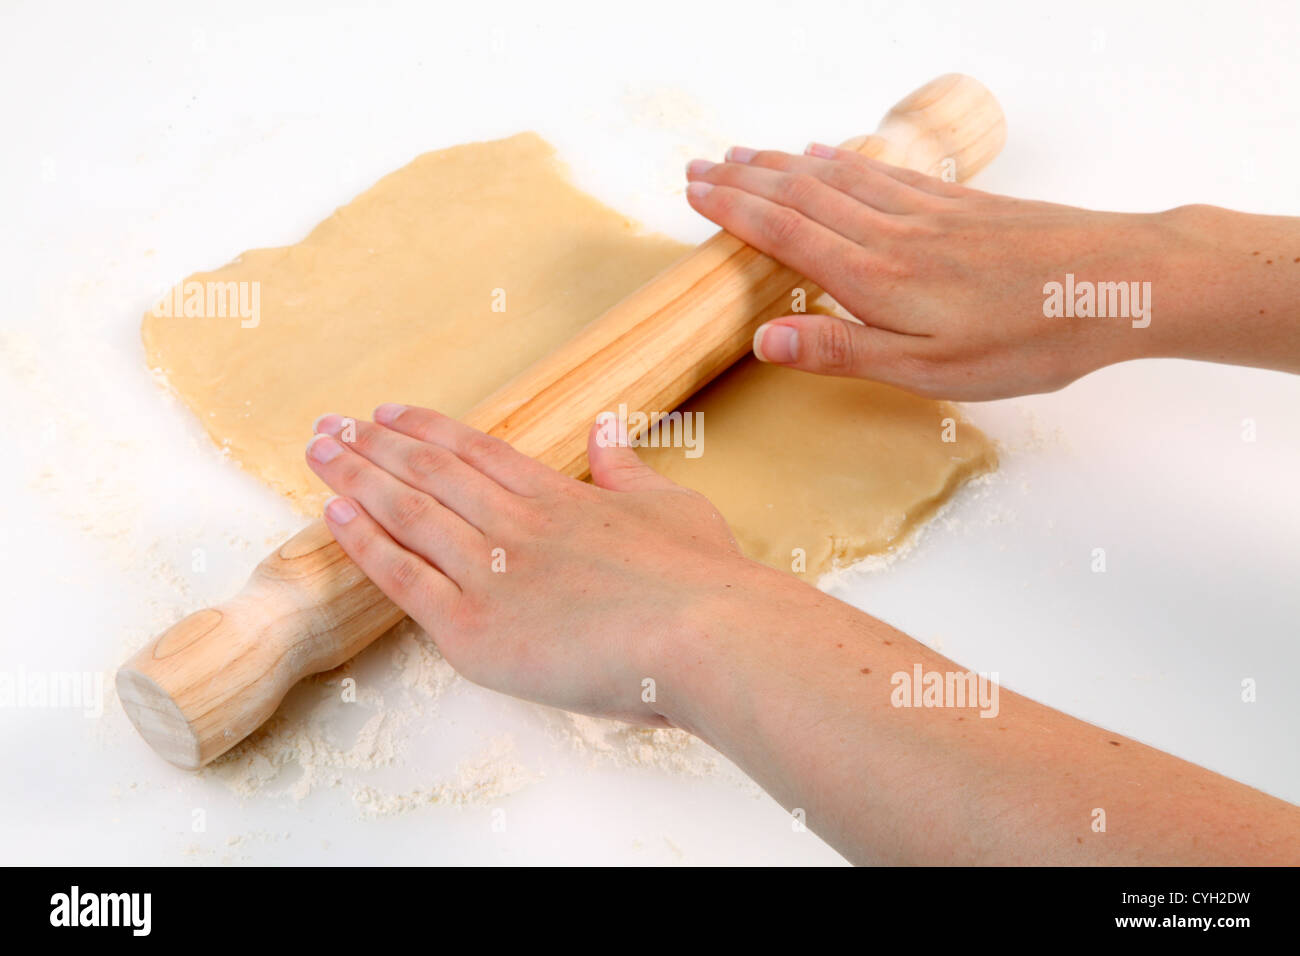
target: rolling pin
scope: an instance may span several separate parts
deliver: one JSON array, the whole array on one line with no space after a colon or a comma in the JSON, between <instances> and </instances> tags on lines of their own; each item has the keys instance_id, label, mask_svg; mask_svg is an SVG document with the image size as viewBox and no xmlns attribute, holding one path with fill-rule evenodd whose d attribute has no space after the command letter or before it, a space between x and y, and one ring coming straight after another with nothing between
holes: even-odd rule
<instances>
[{"instance_id":1,"label":"rolling pin","mask_svg":"<svg viewBox=\"0 0 1300 956\"><path fill-rule=\"evenodd\" d=\"M117 694L132 724L161 757L184 769L198 769L234 746L270 717L291 687L304 677L341 666L405 616L348 558L320 519L298 533L257 566L245 588L228 603L186 616L125 663L116 674ZM727 233L721 231L583 329L577 336L500 388L468 413L465 423L510 442L517 449L566 474L580 478L587 475L586 438L597 415L620 405L647 411L673 409L749 351L754 331L762 321L790 312L790 293L801 286L810 300L820 289ZM1005 120L997 101L978 81L951 73L924 85L890 110L874 135L853 138L843 146L903 167L963 181L991 161L1005 143Z\"/></svg>"}]
</instances>

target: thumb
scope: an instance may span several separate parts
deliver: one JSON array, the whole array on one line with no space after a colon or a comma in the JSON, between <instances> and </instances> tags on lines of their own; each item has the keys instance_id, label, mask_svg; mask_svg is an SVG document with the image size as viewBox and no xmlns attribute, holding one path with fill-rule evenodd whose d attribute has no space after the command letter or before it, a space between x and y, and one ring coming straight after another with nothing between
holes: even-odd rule
<instances>
[{"instance_id":1,"label":"thumb","mask_svg":"<svg viewBox=\"0 0 1300 956\"><path fill-rule=\"evenodd\" d=\"M625 421L610 413L601 413L588 434L588 455L593 482L599 487L616 491L632 491L674 488L675 484L646 465L629 445Z\"/></svg>"},{"instance_id":2,"label":"thumb","mask_svg":"<svg viewBox=\"0 0 1300 956\"><path fill-rule=\"evenodd\" d=\"M753 353L762 361L829 376L869 378L889 382L896 377L891 367L901 354L898 333L858 324L835 316L811 313L782 317L763 324L756 330L753 341Z\"/></svg>"}]
</instances>

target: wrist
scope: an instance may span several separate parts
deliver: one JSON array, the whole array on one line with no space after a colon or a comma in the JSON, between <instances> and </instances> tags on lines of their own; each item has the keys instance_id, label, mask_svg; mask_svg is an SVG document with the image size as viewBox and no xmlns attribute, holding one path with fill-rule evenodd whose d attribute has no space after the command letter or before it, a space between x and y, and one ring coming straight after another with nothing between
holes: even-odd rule
<instances>
[{"instance_id":1,"label":"wrist","mask_svg":"<svg viewBox=\"0 0 1300 956\"><path fill-rule=\"evenodd\" d=\"M781 639L783 624L810 620L819 601L827 600L820 591L794 577L740 556L711 572L701 587L680 604L675 624L657 648L652 673L658 673L655 712L674 727L683 728L722 750L718 725L731 722L728 714L745 700L756 675L767 667L772 655L772 641Z\"/></svg>"},{"instance_id":2,"label":"wrist","mask_svg":"<svg viewBox=\"0 0 1300 956\"><path fill-rule=\"evenodd\" d=\"M1300 270L1294 260L1300 244L1300 219L1254 215L1206 205L1187 205L1153 215L1155 255L1149 269L1158 276L1153 319L1147 335L1134 336L1137 357L1174 357L1300 371L1300 328L1295 303L1300 295Z\"/></svg>"},{"instance_id":3,"label":"wrist","mask_svg":"<svg viewBox=\"0 0 1300 956\"><path fill-rule=\"evenodd\" d=\"M726 562L710 568L699 578L698 586L674 596L674 611L655 645L647 648L640 665L643 673L655 678L656 700L650 705L658 715L673 726L698 734L699 717L708 707L708 698L725 672L725 663L734 653L737 635L747 630L747 616L761 599L761 589L755 587L755 580L771 570L738 555Z\"/></svg>"},{"instance_id":4,"label":"wrist","mask_svg":"<svg viewBox=\"0 0 1300 956\"><path fill-rule=\"evenodd\" d=\"M1096 322L1100 335L1097 348L1081 350L1081 359L1089 363L1087 371L1138 358L1170 356L1188 336L1188 325L1200 319L1197 304L1186 292L1203 256L1201 242L1205 227L1182 208L1156 213L1104 213L1097 232L1087 244L1093 249L1104 249L1083 277L1095 282L1095 309L1107 308Z\"/></svg>"},{"instance_id":5,"label":"wrist","mask_svg":"<svg viewBox=\"0 0 1300 956\"><path fill-rule=\"evenodd\" d=\"M1148 270L1159 275L1155 297L1159 310L1159 323L1153 319L1147 335L1134 337L1134 357L1184 357L1198 343L1204 342L1207 317L1223 306L1221 300L1227 291L1216 280L1220 265L1215 240L1230 229L1230 211L1206 205L1184 205L1153 214L1151 240L1147 257Z\"/></svg>"}]
</instances>

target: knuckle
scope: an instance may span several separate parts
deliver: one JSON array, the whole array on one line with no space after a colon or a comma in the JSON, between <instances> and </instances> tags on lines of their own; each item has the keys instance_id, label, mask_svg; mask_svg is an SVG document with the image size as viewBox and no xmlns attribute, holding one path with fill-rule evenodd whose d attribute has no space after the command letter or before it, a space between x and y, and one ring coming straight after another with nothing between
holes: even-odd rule
<instances>
[{"instance_id":1,"label":"knuckle","mask_svg":"<svg viewBox=\"0 0 1300 956\"><path fill-rule=\"evenodd\" d=\"M858 358L856 340L848 323L841 320L830 320L821 324L817 334L817 355L824 369L833 374L848 374L855 371Z\"/></svg>"},{"instance_id":2,"label":"knuckle","mask_svg":"<svg viewBox=\"0 0 1300 956\"><path fill-rule=\"evenodd\" d=\"M859 186L863 177L858 167L840 162L832 161L823 168L822 179L827 185L841 192L850 193Z\"/></svg>"},{"instance_id":3,"label":"knuckle","mask_svg":"<svg viewBox=\"0 0 1300 956\"><path fill-rule=\"evenodd\" d=\"M349 536L345 550L355 563L363 568L370 563L370 559L373 554L373 543L375 539L373 533L367 529L366 533Z\"/></svg>"},{"instance_id":4,"label":"knuckle","mask_svg":"<svg viewBox=\"0 0 1300 956\"><path fill-rule=\"evenodd\" d=\"M413 593L419 585L422 577L422 569L420 561L413 555L406 553L393 556L388 562L384 572L385 589L394 593L407 595Z\"/></svg>"},{"instance_id":5,"label":"knuckle","mask_svg":"<svg viewBox=\"0 0 1300 956\"><path fill-rule=\"evenodd\" d=\"M512 514L514 526L526 536L537 538L544 537L553 529L556 520L550 508L537 507L530 504L519 508Z\"/></svg>"},{"instance_id":6,"label":"knuckle","mask_svg":"<svg viewBox=\"0 0 1300 956\"><path fill-rule=\"evenodd\" d=\"M431 501L427 496L414 492L403 494L393 503L391 513L394 523L400 527L414 527L424 524L430 517Z\"/></svg>"},{"instance_id":7,"label":"knuckle","mask_svg":"<svg viewBox=\"0 0 1300 956\"><path fill-rule=\"evenodd\" d=\"M782 176L778 187L780 196L783 202L797 207L809 202L822 184L812 176L800 174Z\"/></svg>"},{"instance_id":8,"label":"knuckle","mask_svg":"<svg viewBox=\"0 0 1300 956\"><path fill-rule=\"evenodd\" d=\"M736 213L737 201L739 194L732 183L725 188L712 189L704 201L710 210L710 216L719 219L729 219Z\"/></svg>"},{"instance_id":9,"label":"knuckle","mask_svg":"<svg viewBox=\"0 0 1300 956\"><path fill-rule=\"evenodd\" d=\"M916 268L914 261L925 252L912 245L891 226L889 234L880 236L877 248L870 253L862 252L854 256L853 260L846 270L851 277L864 288L887 290L895 288L897 284L914 276Z\"/></svg>"},{"instance_id":10,"label":"knuckle","mask_svg":"<svg viewBox=\"0 0 1300 956\"><path fill-rule=\"evenodd\" d=\"M778 247L795 244L801 236L803 231L803 217L797 212L784 206L772 210L763 218L762 226L765 237L773 244Z\"/></svg>"},{"instance_id":11,"label":"knuckle","mask_svg":"<svg viewBox=\"0 0 1300 956\"><path fill-rule=\"evenodd\" d=\"M467 459L472 463L491 461L500 457L504 449L508 447L504 441L495 437L484 434L477 434L467 440L464 448Z\"/></svg>"},{"instance_id":12,"label":"knuckle","mask_svg":"<svg viewBox=\"0 0 1300 956\"><path fill-rule=\"evenodd\" d=\"M409 451L405 458L405 465L410 473L421 476L433 475L447 467L449 463L449 454L443 450L429 445L421 444Z\"/></svg>"},{"instance_id":13,"label":"knuckle","mask_svg":"<svg viewBox=\"0 0 1300 956\"><path fill-rule=\"evenodd\" d=\"M866 255L859 253L847 255L841 265L841 270L848 278L853 288L869 289L879 280L880 264Z\"/></svg>"},{"instance_id":14,"label":"knuckle","mask_svg":"<svg viewBox=\"0 0 1300 956\"><path fill-rule=\"evenodd\" d=\"M546 535L546 524L540 515L533 511L522 509L511 513L511 531L516 549L528 548L533 549L539 542L543 541Z\"/></svg>"},{"instance_id":15,"label":"knuckle","mask_svg":"<svg viewBox=\"0 0 1300 956\"><path fill-rule=\"evenodd\" d=\"M756 165L768 168L779 169L787 168L790 163L789 155L780 151L772 150L763 150L756 153L749 165Z\"/></svg>"},{"instance_id":16,"label":"knuckle","mask_svg":"<svg viewBox=\"0 0 1300 956\"><path fill-rule=\"evenodd\" d=\"M354 489L359 488L364 485L365 469L365 464L355 456L350 456L340 467L338 473L338 481L343 488Z\"/></svg>"},{"instance_id":17,"label":"knuckle","mask_svg":"<svg viewBox=\"0 0 1300 956\"><path fill-rule=\"evenodd\" d=\"M346 438L342 436L347 432L341 433L339 438L340 442L349 446L354 450L362 453L366 453L374 449L375 443L373 430L367 427L363 427L361 423L356 423L351 437Z\"/></svg>"},{"instance_id":18,"label":"knuckle","mask_svg":"<svg viewBox=\"0 0 1300 956\"><path fill-rule=\"evenodd\" d=\"M927 215L938 215L946 211L952 205L952 200L945 196L929 191L918 191L919 195L915 199L916 209L921 213Z\"/></svg>"},{"instance_id":19,"label":"knuckle","mask_svg":"<svg viewBox=\"0 0 1300 956\"><path fill-rule=\"evenodd\" d=\"M715 185L720 186L739 188L744 179L744 168L724 161L708 171L706 181L711 182Z\"/></svg>"}]
</instances>

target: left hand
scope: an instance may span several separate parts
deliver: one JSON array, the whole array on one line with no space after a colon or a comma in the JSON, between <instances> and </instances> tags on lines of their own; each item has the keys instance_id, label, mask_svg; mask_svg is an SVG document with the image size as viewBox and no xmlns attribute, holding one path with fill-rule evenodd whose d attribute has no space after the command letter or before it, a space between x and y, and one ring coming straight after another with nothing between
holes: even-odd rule
<instances>
[{"instance_id":1,"label":"left hand","mask_svg":"<svg viewBox=\"0 0 1300 956\"><path fill-rule=\"evenodd\" d=\"M1215 252L1197 225L1203 214L1186 208L1156 215L1101 212L989 194L874 160L848 150L815 145L804 156L734 147L722 164L695 159L688 167L687 197L693 208L741 240L814 281L861 323L813 313L793 314L766 322L755 334L755 355L762 360L813 373L878 380L929 397L974 401L1056 390L1103 365L1169 350L1196 298L1181 294L1189 284L1173 265ZM1148 280L1160 288L1162 310L1158 329L1133 328L1129 319L1046 318L1044 314L1045 283L1064 280L1067 271L1089 281Z\"/></svg>"}]
</instances>

